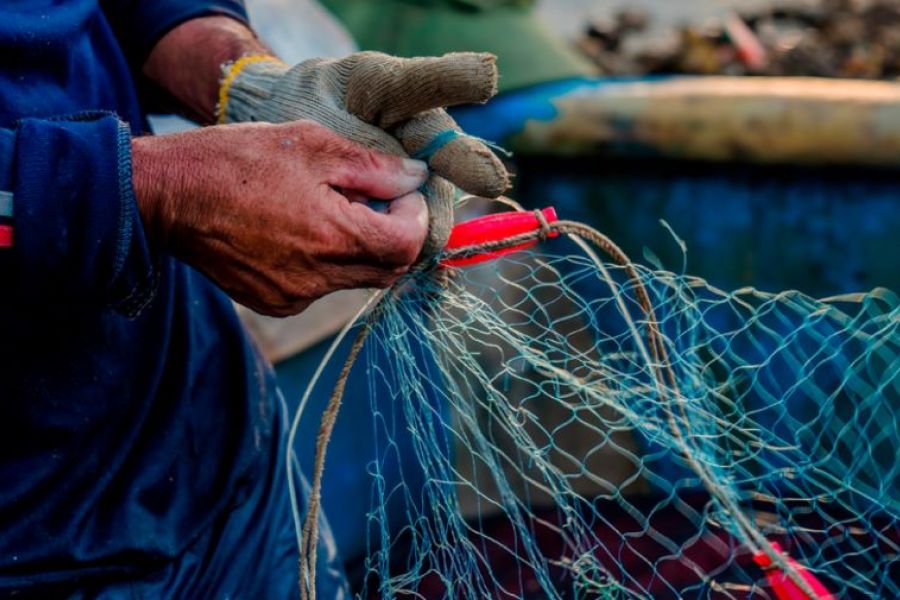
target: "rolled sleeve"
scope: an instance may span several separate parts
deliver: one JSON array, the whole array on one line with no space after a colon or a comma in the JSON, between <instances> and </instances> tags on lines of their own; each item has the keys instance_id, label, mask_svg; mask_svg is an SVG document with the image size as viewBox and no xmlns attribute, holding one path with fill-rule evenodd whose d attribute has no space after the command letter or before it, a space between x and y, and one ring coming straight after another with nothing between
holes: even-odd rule
<instances>
[{"instance_id":1,"label":"rolled sleeve","mask_svg":"<svg viewBox=\"0 0 900 600\"><path fill-rule=\"evenodd\" d=\"M15 293L21 300L40 303L73 302L100 302L128 316L136 316L150 301L156 286L153 262L144 234L133 192L131 170L131 135L128 126L113 115L106 113L88 113L61 119L25 119L18 123L12 155L11 184L13 195L15 243L12 249Z\"/></svg>"},{"instance_id":2,"label":"rolled sleeve","mask_svg":"<svg viewBox=\"0 0 900 600\"><path fill-rule=\"evenodd\" d=\"M243 0L102 0L101 4L107 17L131 64L142 65L157 42L169 31L181 23L197 17L213 15L226 15L248 24L248 19Z\"/></svg>"}]
</instances>

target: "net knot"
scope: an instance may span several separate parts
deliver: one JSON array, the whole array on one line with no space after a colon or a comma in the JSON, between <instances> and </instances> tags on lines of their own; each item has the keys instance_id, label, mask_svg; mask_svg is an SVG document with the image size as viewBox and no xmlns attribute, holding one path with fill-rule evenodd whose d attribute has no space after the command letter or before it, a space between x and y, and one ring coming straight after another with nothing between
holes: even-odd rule
<instances>
[{"instance_id":1,"label":"net knot","mask_svg":"<svg viewBox=\"0 0 900 600\"><path fill-rule=\"evenodd\" d=\"M538 232L538 239L542 242L546 241L549 236L551 232L551 226L542 210L537 209L533 211L533 213L540 224L540 228Z\"/></svg>"}]
</instances>

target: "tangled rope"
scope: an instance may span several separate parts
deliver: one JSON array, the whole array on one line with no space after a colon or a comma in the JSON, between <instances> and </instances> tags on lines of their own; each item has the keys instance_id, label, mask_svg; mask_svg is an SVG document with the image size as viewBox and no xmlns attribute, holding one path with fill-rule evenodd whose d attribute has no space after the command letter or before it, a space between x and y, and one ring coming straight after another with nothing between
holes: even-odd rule
<instances>
[{"instance_id":1,"label":"tangled rope","mask_svg":"<svg viewBox=\"0 0 900 600\"><path fill-rule=\"evenodd\" d=\"M635 295L646 320L648 352L644 359L651 365L658 393L665 409L667 422L679 451L707 490L734 519L743 540L751 551L763 553L810 598L815 598L816 594L801 574L751 522L734 499L722 489L708 469L694 457L691 447L679 425L673 405L677 405L678 414L686 423L688 418L668 355L649 294L632 262L624 251L605 235L583 223L563 220L549 223L540 211L534 211L541 228L527 233L446 251L439 256L441 260L463 259L520 246L525 243L545 240L552 234L565 234L581 247L601 270L606 270L587 242L602 251L616 264L621 267L634 286ZM322 417L317 440L312 482L307 511L300 537L299 584L302 600L315 600L316 569L322 481L327 450L341 406L348 377L369 335L385 301L393 292L389 290L381 295L368 314L350 349ZM446 275L448 271L432 260L430 273L438 277ZM634 324L629 323L636 340L640 337ZM624 315L629 314L621 299L617 298ZM505 198L505 203L521 208ZM673 397L669 397L667 390L672 390ZM330 358L330 351L324 361Z\"/></svg>"}]
</instances>

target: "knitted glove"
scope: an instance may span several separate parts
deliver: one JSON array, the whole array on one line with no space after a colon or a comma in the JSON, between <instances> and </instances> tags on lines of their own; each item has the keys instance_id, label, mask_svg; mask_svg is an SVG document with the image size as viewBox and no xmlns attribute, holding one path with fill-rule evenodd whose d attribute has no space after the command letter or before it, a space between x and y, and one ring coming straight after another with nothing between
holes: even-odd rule
<instances>
[{"instance_id":1,"label":"knitted glove","mask_svg":"<svg viewBox=\"0 0 900 600\"><path fill-rule=\"evenodd\" d=\"M402 59L375 52L360 52L341 59L312 59L291 67L269 56L249 56L225 67L225 76L220 90L219 119L222 123L252 121L283 122L301 119L313 120L354 141L385 152L427 160L433 174L425 189L430 215L430 232L421 256L430 257L440 252L449 235L455 191L448 181L471 194L492 198L501 195L509 185L508 175L501 161L480 140L464 135L443 108L460 104L485 102L496 93L497 74L494 56L487 54L465 53L450 54L437 58Z\"/></svg>"}]
</instances>

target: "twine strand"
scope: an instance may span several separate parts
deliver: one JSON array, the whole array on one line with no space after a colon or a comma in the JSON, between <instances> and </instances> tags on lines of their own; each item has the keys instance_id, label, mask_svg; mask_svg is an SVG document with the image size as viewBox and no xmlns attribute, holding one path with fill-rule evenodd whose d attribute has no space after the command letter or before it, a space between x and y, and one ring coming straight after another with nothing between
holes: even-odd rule
<instances>
[{"instance_id":1,"label":"twine strand","mask_svg":"<svg viewBox=\"0 0 900 600\"><path fill-rule=\"evenodd\" d=\"M564 234L588 241L602 251L623 269L633 284L638 303L646 319L647 339L652 357L651 365L661 402L665 408L667 421L681 453L707 489L723 506L734 519L737 526L751 550L763 552L811 599L816 597L814 590L797 569L754 527L737 502L716 484L714 476L694 457L671 406L674 399L683 422L688 422L688 417L677 384L677 380L668 355L649 293L633 263L624 251L605 235L583 223L563 220L549 223L541 211L533 211L541 225L539 230L446 251L441 255L440 260L462 259L490 252L516 247L528 242L546 240L551 233ZM312 486L300 549L300 588L302 600L316 600L315 575L316 547L318 543L322 479L326 452L341 405L347 379L370 332L382 305L392 295L388 292L369 314L350 350L322 418L317 442ZM433 273L441 281L447 282L446 269L436 267ZM668 398L667 390L671 390L674 398Z\"/></svg>"}]
</instances>

